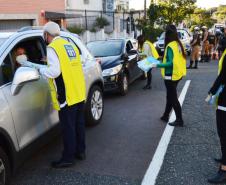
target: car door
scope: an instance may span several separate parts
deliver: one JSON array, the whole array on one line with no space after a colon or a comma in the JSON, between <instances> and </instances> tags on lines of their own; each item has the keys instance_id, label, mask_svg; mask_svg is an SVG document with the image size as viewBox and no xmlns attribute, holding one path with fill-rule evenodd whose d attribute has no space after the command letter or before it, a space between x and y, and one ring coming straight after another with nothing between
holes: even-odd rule
<instances>
[{"instance_id":1,"label":"car door","mask_svg":"<svg viewBox=\"0 0 226 185\"><path fill-rule=\"evenodd\" d=\"M138 54L136 50L134 49L132 44L130 40L126 42L126 44L125 49L128 56L129 67L130 75L130 81L132 81L139 77L139 76L141 73L140 69L139 69L137 64L138 60Z\"/></svg>"},{"instance_id":2,"label":"car door","mask_svg":"<svg viewBox=\"0 0 226 185\"><path fill-rule=\"evenodd\" d=\"M53 111L51 104L51 100L50 96L49 87L47 83L47 80L40 76L40 80L29 82L24 83L18 94L12 96L11 89L11 83L3 88L3 92L9 104L12 115L14 122L17 138L20 149L24 148L26 146L44 133L48 130L54 125L58 122L56 111ZM3 66L6 63L11 64L12 71L15 72L15 64L13 58L13 50L19 42L23 42L25 40L30 38L22 36L24 37L18 40L17 40L8 47L12 48L3 62ZM29 48L27 48L30 52L34 52L34 54L37 54L35 50L29 50L33 47L28 45ZM40 40L40 45L42 37L35 39ZM33 53L29 53L30 55Z\"/></svg>"}]
</instances>

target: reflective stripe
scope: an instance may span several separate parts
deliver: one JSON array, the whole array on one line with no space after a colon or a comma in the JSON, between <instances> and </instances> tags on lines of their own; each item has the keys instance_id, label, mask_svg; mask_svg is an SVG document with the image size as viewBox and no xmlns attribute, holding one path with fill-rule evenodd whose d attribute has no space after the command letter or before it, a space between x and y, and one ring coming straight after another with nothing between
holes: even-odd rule
<instances>
[{"instance_id":1,"label":"reflective stripe","mask_svg":"<svg viewBox=\"0 0 226 185\"><path fill-rule=\"evenodd\" d=\"M220 106L218 106L217 109L222 111L226 111L226 107Z\"/></svg>"},{"instance_id":2,"label":"reflective stripe","mask_svg":"<svg viewBox=\"0 0 226 185\"><path fill-rule=\"evenodd\" d=\"M66 100L63 104L60 104L60 108L64 108L67 104Z\"/></svg>"},{"instance_id":3,"label":"reflective stripe","mask_svg":"<svg viewBox=\"0 0 226 185\"><path fill-rule=\"evenodd\" d=\"M165 76L164 79L167 80L172 80L172 76Z\"/></svg>"}]
</instances>

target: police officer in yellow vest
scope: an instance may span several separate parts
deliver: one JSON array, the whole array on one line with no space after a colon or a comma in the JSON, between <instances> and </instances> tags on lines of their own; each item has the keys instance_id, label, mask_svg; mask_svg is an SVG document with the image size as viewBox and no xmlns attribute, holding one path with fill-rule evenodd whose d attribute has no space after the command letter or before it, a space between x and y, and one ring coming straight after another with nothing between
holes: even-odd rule
<instances>
[{"instance_id":1,"label":"police officer in yellow vest","mask_svg":"<svg viewBox=\"0 0 226 185\"><path fill-rule=\"evenodd\" d=\"M146 40L143 45L142 52L142 54L146 56L147 57L151 57L149 56L156 58L154 59L158 59L159 57L159 55L155 47L150 41ZM149 89L151 89L152 73L151 71L153 70L151 68L147 73L147 83L143 88L144 90Z\"/></svg>"},{"instance_id":2,"label":"police officer in yellow vest","mask_svg":"<svg viewBox=\"0 0 226 185\"><path fill-rule=\"evenodd\" d=\"M184 49L182 44L178 37L177 30L175 26L173 25L169 25L166 27L165 42L165 50L163 59L163 63L157 65L153 63L153 67L156 67L161 68L161 72L163 77L167 92L166 104L165 111L163 115L160 119L163 121L168 122L170 111L171 113L172 107L173 108L176 114L176 121L171 123L169 123L169 125L174 126L183 126L184 123L182 117L182 113L181 106L178 100L177 93L177 86L179 82L186 74L186 57Z\"/></svg>"},{"instance_id":3,"label":"police officer in yellow vest","mask_svg":"<svg viewBox=\"0 0 226 185\"><path fill-rule=\"evenodd\" d=\"M75 158L82 160L85 159L85 127L83 110L84 108L84 103L86 95L85 84L85 80L78 48L70 43L64 39L60 37L60 30L59 25L53 22L48 22L44 27L44 37L45 41L48 45L47 50L47 59L48 67L43 67L39 69L40 74L48 79L51 92L52 101L54 109L59 110L59 118L62 130L63 140L63 147L64 145L62 156L60 160L52 162L51 165L54 168L62 168L72 166L74 163Z\"/></svg>"},{"instance_id":4,"label":"police officer in yellow vest","mask_svg":"<svg viewBox=\"0 0 226 185\"><path fill-rule=\"evenodd\" d=\"M223 89L219 95L218 97L217 104L216 117L217 125L217 129L218 135L220 139L222 158L220 159L214 159L221 164L218 172L217 173L213 178L209 179L208 180L209 183L218 184L222 183L226 183L226 49L224 46L224 52L219 62L218 76L209 92L209 94L206 100L207 101L209 101L210 97L216 93L220 87L223 87Z\"/></svg>"}]
</instances>

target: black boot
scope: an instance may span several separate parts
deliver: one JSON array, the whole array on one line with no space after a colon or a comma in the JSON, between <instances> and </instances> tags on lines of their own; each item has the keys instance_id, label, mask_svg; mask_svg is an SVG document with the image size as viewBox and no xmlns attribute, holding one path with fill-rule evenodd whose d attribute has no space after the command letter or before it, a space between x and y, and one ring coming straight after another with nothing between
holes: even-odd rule
<instances>
[{"instance_id":1,"label":"black boot","mask_svg":"<svg viewBox=\"0 0 226 185\"><path fill-rule=\"evenodd\" d=\"M204 55L204 62L209 62L209 55Z\"/></svg>"},{"instance_id":2,"label":"black boot","mask_svg":"<svg viewBox=\"0 0 226 185\"><path fill-rule=\"evenodd\" d=\"M169 123L170 126L174 126L183 127L184 123L182 119L177 119L176 121Z\"/></svg>"},{"instance_id":3,"label":"black boot","mask_svg":"<svg viewBox=\"0 0 226 185\"><path fill-rule=\"evenodd\" d=\"M197 69L198 67L198 60L196 60L195 63L194 69Z\"/></svg>"},{"instance_id":4,"label":"black boot","mask_svg":"<svg viewBox=\"0 0 226 185\"><path fill-rule=\"evenodd\" d=\"M144 90L151 89L152 88L151 85L148 84L144 86L143 89Z\"/></svg>"},{"instance_id":5,"label":"black boot","mask_svg":"<svg viewBox=\"0 0 226 185\"><path fill-rule=\"evenodd\" d=\"M219 169L219 170L215 176L213 178L209 179L208 180L209 183L215 184L226 183L226 171L225 171L221 169Z\"/></svg>"},{"instance_id":6,"label":"black boot","mask_svg":"<svg viewBox=\"0 0 226 185\"><path fill-rule=\"evenodd\" d=\"M159 119L165 122L168 122L169 118L169 116L164 115Z\"/></svg>"},{"instance_id":7,"label":"black boot","mask_svg":"<svg viewBox=\"0 0 226 185\"><path fill-rule=\"evenodd\" d=\"M190 64L187 68L187 69L191 69L194 62L195 61L190 60Z\"/></svg>"},{"instance_id":8,"label":"black boot","mask_svg":"<svg viewBox=\"0 0 226 185\"><path fill-rule=\"evenodd\" d=\"M201 55L201 57L200 62L204 62L204 55Z\"/></svg>"}]
</instances>

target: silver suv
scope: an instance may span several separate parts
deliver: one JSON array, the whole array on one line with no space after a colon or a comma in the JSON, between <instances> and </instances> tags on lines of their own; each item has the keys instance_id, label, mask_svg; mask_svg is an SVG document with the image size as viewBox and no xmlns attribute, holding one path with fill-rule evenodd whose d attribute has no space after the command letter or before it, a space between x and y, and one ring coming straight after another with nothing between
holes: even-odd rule
<instances>
[{"instance_id":1,"label":"silver suv","mask_svg":"<svg viewBox=\"0 0 226 185\"><path fill-rule=\"evenodd\" d=\"M50 94L47 80L39 76L38 72L34 69L25 67L19 67L15 60L15 51L19 46L25 49L28 56L29 60L38 64L44 64L43 59L46 55L46 47L42 36L44 32L40 29L26 28L14 33L0 33L0 184L4 185L8 183L11 174L18 166L24 157L24 152L30 150L31 146L38 142L38 138L40 139L55 126L59 123L57 112L52 107ZM100 122L103 114L104 103L103 100L103 83L102 72L100 66L86 48L77 35L65 31L61 31L61 36L78 47L80 52L81 57L86 80L87 94L87 98L85 112L86 123L89 125L94 125Z\"/></svg>"}]
</instances>

